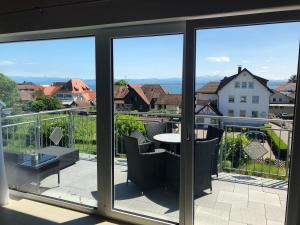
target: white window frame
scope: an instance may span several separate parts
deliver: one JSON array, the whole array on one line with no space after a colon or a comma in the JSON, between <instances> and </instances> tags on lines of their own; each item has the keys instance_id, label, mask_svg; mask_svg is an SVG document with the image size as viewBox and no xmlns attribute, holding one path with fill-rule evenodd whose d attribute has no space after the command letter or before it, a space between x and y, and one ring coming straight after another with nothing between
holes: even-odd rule
<instances>
[{"instance_id":1,"label":"white window frame","mask_svg":"<svg viewBox=\"0 0 300 225\"><path fill-rule=\"evenodd\" d=\"M251 112L251 117L254 118L258 118L259 112L256 110L255 110ZM254 111L255 112L258 114L255 116L253 116Z\"/></svg>"},{"instance_id":2,"label":"white window frame","mask_svg":"<svg viewBox=\"0 0 300 225\"><path fill-rule=\"evenodd\" d=\"M247 113L247 111L245 110L240 110L240 114L239 115L240 117L246 117ZM242 112L244 112L244 116L242 114Z\"/></svg>"},{"instance_id":3,"label":"white window frame","mask_svg":"<svg viewBox=\"0 0 300 225\"><path fill-rule=\"evenodd\" d=\"M240 88L241 87L241 83L239 81L235 81L235 88Z\"/></svg>"},{"instance_id":4,"label":"white window frame","mask_svg":"<svg viewBox=\"0 0 300 225\"><path fill-rule=\"evenodd\" d=\"M235 103L235 96L229 96L228 99L228 103ZM233 99L233 101L230 101L230 99Z\"/></svg>"},{"instance_id":5,"label":"white window frame","mask_svg":"<svg viewBox=\"0 0 300 225\"><path fill-rule=\"evenodd\" d=\"M234 117L234 110L233 109L229 109L227 113L228 113L228 116L233 117Z\"/></svg>"},{"instance_id":6,"label":"white window frame","mask_svg":"<svg viewBox=\"0 0 300 225\"><path fill-rule=\"evenodd\" d=\"M247 103L247 96L240 96L240 103ZM243 100L244 99L246 100Z\"/></svg>"}]
</instances>

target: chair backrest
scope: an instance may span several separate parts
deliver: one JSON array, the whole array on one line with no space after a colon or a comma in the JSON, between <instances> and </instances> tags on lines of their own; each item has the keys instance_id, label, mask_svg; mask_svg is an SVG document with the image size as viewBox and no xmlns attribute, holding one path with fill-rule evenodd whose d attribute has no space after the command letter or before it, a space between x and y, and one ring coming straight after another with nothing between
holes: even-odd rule
<instances>
[{"instance_id":1,"label":"chair backrest","mask_svg":"<svg viewBox=\"0 0 300 225\"><path fill-rule=\"evenodd\" d=\"M147 123L146 122L145 127L147 133L147 137L151 140L153 140L153 136L157 135L158 134L165 133L166 131L166 124L164 123Z\"/></svg>"},{"instance_id":2,"label":"chair backrest","mask_svg":"<svg viewBox=\"0 0 300 225\"><path fill-rule=\"evenodd\" d=\"M209 125L207 130L207 134L206 138L209 140L216 138L218 138L218 142L219 144L221 140L224 132L224 130L219 128L215 127Z\"/></svg>"},{"instance_id":3,"label":"chair backrest","mask_svg":"<svg viewBox=\"0 0 300 225\"><path fill-rule=\"evenodd\" d=\"M138 140L138 144L140 145L146 142L147 142L147 141L146 137L142 134L143 133L138 130L133 131L130 135L132 137L136 138Z\"/></svg>"},{"instance_id":4,"label":"chair backrest","mask_svg":"<svg viewBox=\"0 0 300 225\"><path fill-rule=\"evenodd\" d=\"M197 140L195 141L194 164L195 172L194 170L195 182L195 193L198 194L204 190L210 188L211 188L211 180L212 160L213 154L210 154L215 150L217 143L218 145L218 138L213 138L215 139L207 140Z\"/></svg>"},{"instance_id":5,"label":"chair backrest","mask_svg":"<svg viewBox=\"0 0 300 225\"><path fill-rule=\"evenodd\" d=\"M123 138L127 159L128 173L130 173L135 170L138 169L139 157L139 151L138 142L137 138L132 137L123 135Z\"/></svg>"}]
</instances>

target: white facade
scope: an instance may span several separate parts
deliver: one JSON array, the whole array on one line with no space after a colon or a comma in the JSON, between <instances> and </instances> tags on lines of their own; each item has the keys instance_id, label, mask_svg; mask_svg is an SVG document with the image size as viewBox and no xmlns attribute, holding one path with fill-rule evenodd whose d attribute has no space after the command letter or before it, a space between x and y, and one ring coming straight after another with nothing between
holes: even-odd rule
<instances>
[{"instance_id":1,"label":"white facade","mask_svg":"<svg viewBox=\"0 0 300 225\"><path fill-rule=\"evenodd\" d=\"M251 75L246 71L248 70L243 70L237 77L233 79L222 88L218 92L219 99L218 102L218 108L221 113L225 116L244 117L250 117L267 118L269 113L269 100L271 92L262 84Z\"/></svg>"}]
</instances>

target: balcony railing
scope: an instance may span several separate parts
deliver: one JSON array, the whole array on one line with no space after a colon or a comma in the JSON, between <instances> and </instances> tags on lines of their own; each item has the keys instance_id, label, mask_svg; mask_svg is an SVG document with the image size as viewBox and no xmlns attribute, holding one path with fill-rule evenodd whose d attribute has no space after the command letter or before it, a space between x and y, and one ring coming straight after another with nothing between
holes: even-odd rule
<instances>
[{"instance_id":1,"label":"balcony railing","mask_svg":"<svg viewBox=\"0 0 300 225\"><path fill-rule=\"evenodd\" d=\"M208 125L221 128L225 131L221 143L219 159L219 170L222 171L281 179L287 178L288 173L292 134L292 121L288 120L257 118L229 117L219 116L197 115L195 118L195 134L196 138L205 138ZM37 149L49 146L54 144L50 137L51 134L57 126L63 134L57 146L68 147L73 147L79 149L82 156L92 156L96 154L96 115L91 110L91 108L77 108L75 109L67 109L36 113L10 116L3 118L3 133L4 147L5 151L16 151L34 154ZM129 135L132 129L141 129L145 136L144 123L166 123L168 128L168 132L176 133L180 133L181 127L181 117L179 114L149 113L137 113L121 112L116 114L114 122L115 134L115 146L114 150L116 156L124 156L125 152L122 142L122 135ZM251 147L255 154L249 155L246 150Z\"/></svg>"}]
</instances>

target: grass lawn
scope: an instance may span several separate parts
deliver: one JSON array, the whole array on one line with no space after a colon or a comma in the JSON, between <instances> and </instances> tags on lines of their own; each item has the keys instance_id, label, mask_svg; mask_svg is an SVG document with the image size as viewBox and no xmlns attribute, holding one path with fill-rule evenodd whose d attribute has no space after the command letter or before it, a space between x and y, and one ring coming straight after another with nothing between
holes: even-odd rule
<instances>
[{"instance_id":1,"label":"grass lawn","mask_svg":"<svg viewBox=\"0 0 300 225\"><path fill-rule=\"evenodd\" d=\"M246 170L244 173L248 175L259 176L267 178L269 178L284 179L286 175L286 169L281 167L278 168L278 167L271 163L270 165L267 163L262 164L264 163L255 162L257 163L252 162L248 162L248 164L244 164L239 167L239 169ZM265 173L267 174L262 174Z\"/></svg>"}]
</instances>

